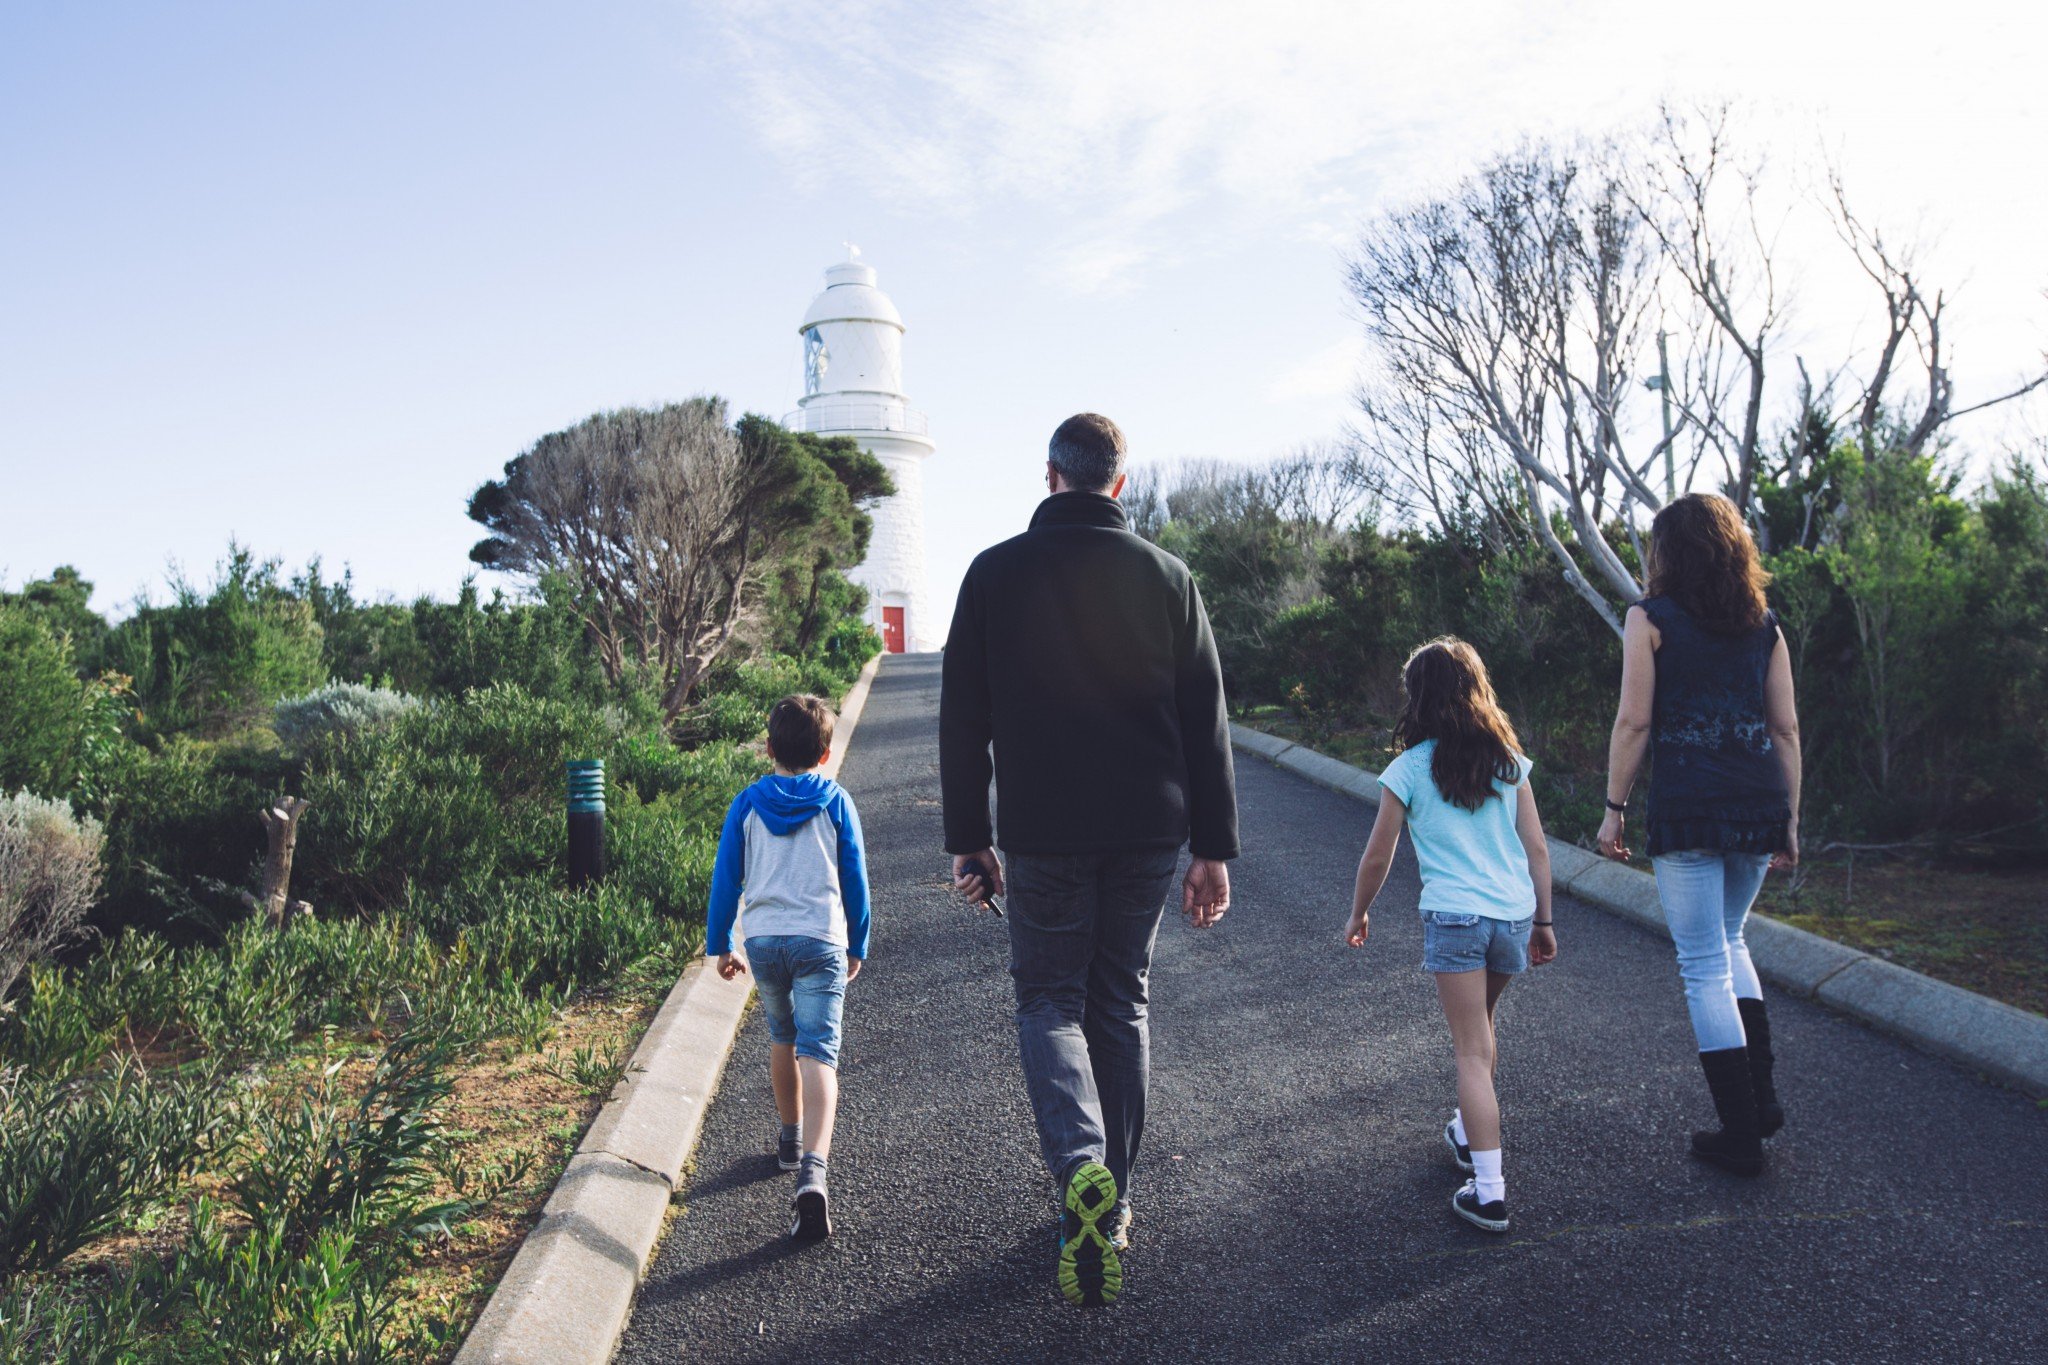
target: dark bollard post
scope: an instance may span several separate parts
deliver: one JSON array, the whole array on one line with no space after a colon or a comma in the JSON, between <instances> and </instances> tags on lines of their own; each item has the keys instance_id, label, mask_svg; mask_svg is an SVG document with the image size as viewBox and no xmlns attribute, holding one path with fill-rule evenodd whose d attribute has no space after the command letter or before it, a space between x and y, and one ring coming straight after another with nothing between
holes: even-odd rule
<instances>
[{"instance_id":1,"label":"dark bollard post","mask_svg":"<svg viewBox=\"0 0 2048 1365\"><path fill-rule=\"evenodd\" d=\"M603 761L598 759L570 760L567 765L568 878L571 889L580 889L603 877L606 869L605 850L605 790Z\"/></svg>"}]
</instances>

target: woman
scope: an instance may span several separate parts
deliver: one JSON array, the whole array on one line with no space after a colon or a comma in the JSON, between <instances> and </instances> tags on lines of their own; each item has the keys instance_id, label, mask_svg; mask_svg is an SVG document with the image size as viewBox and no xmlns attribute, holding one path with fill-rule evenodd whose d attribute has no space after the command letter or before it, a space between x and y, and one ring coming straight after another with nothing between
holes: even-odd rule
<instances>
[{"instance_id":1,"label":"woman","mask_svg":"<svg viewBox=\"0 0 2048 1365\"><path fill-rule=\"evenodd\" d=\"M1801 752L1788 648L1763 593L1769 578L1734 505L1714 494L1689 494L1667 505L1652 522L1647 597L1629 609L1625 623L1622 694L1610 745L1607 811L1597 842L1605 856L1624 861L1623 824L1627 798L1647 750L1655 746L1648 811L1648 849L1678 960L1701 1062L1722 1127L1692 1135L1693 1155L1737 1174L1758 1175L1763 1167L1762 1139L1781 1129L1785 1118L1774 1089L1771 1037L1759 980L1744 939L1744 924L1768 868L1797 865Z\"/></svg>"}]
</instances>

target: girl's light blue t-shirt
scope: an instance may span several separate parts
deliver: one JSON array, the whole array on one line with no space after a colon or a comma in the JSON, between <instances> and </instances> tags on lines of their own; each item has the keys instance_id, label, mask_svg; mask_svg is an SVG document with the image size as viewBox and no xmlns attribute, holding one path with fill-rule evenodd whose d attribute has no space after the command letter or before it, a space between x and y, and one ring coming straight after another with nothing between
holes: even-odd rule
<instances>
[{"instance_id":1,"label":"girl's light blue t-shirt","mask_svg":"<svg viewBox=\"0 0 2048 1365\"><path fill-rule=\"evenodd\" d=\"M1495 795L1472 812L1445 800L1430 772L1436 741L1427 740L1399 754L1380 776L1381 786L1404 804L1420 867L1423 885L1420 911L1474 914L1509 921L1532 917L1537 905L1526 852L1516 831L1518 792L1533 766L1529 758L1518 756L1519 778L1513 783L1495 780Z\"/></svg>"}]
</instances>

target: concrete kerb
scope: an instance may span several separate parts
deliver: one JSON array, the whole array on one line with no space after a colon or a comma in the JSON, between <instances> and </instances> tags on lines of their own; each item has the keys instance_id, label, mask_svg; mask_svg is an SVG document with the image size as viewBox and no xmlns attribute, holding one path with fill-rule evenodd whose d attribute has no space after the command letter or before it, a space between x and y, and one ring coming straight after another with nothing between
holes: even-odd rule
<instances>
[{"instance_id":1,"label":"concrete kerb","mask_svg":"<svg viewBox=\"0 0 2048 1365\"><path fill-rule=\"evenodd\" d=\"M2048 1098L2048 1019L1929 977L1761 915L1752 915L1746 936L1760 976L1783 989L1816 1000L1854 1018L2038 1098ZM1550 838L1554 885L1563 892L1669 936L1653 875L1612 862L1574 845ZM1326 787L1366 801L1377 801L1377 775L1275 736L1232 723L1233 744Z\"/></svg>"},{"instance_id":2,"label":"concrete kerb","mask_svg":"<svg viewBox=\"0 0 2048 1365\"><path fill-rule=\"evenodd\" d=\"M627 1072L596 1117L532 1229L463 1344L456 1365L599 1365L611 1359L723 1070L751 992L747 981L724 982L701 957L685 969L633 1053ZM835 777L881 661L879 655L864 669L842 703L828 775Z\"/></svg>"}]
</instances>

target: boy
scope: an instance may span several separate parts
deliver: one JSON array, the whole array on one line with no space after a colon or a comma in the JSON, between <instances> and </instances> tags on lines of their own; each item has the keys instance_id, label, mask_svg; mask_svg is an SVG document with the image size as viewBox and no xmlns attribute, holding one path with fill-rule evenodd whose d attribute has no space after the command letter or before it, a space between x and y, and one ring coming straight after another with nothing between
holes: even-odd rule
<instances>
[{"instance_id":1,"label":"boy","mask_svg":"<svg viewBox=\"0 0 2048 1365\"><path fill-rule=\"evenodd\" d=\"M870 916L861 827L853 803L842 787L812 771L828 757L836 718L819 697L791 695L776 703L768 719L768 750L775 769L741 792L728 810L714 865L708 912L707 949L726 981L751 970L769 1029L773 1088L782 1126L777 1148L780 1169L799 1172L789 1237L800 1242L822 1239L831 1231L826 1171L837 1101L836 1069L845 985L857 976L867 954ZM732 952L735 916L743 920L745 963Z\"/></svg>"}]
</instances>

